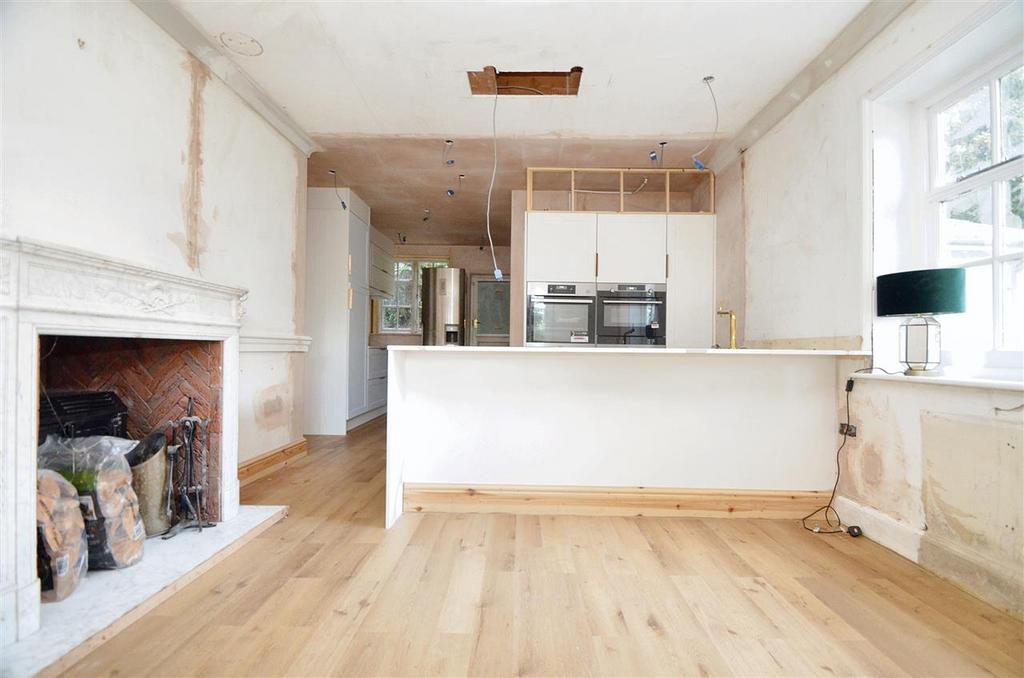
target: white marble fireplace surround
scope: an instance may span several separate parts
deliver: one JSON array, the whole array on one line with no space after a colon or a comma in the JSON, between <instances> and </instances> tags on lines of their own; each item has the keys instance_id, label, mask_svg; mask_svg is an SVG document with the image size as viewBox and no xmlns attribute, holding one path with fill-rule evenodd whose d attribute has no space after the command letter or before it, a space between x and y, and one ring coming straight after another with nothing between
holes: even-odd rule
<instances>
[{"instance_id":1,"label":"white marble fireplace surround","mask_svg":"<svg viewBox=\"0 0 1024 678\"><path fill-rule=\"evenodd\" d=\"M0 416L0 648L25 638L40 627L40 585L36 570L36 457L38 426L39 335L66 335L221 341L223 348L222 423L220 497L223 521L238 514L239 488L237 475L238 421L239 331L247 290L169 274L87 252L29 240L0 239Z\"/></svg>"}]
</instances>

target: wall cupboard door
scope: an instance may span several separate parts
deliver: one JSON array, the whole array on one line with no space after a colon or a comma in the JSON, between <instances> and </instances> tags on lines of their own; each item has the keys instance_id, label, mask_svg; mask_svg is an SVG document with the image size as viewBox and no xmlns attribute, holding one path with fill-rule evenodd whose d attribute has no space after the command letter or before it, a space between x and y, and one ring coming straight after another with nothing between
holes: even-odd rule
<instances>
[{"instance_id":1,"label":"wall cupboard door","mask_svg":"<svg viewBox=\"0 0 1024 678\"><path fill-rule=\"evenodd\" d=\"M595 259L597 236L597 215L584 213L530 212L527 216L526 243L526 277L528 282L592 282L595 277Z\"/></svg>"},{"instance_id":2,"label":"wall cupboard door","mask_svg":"<svg viewBox=\"0 0 1024 678\"><path fill-rule=\"evenodd\" d=\"M666 216L643 214L598 214L597 219L597 248L598 256L597 281L615 283L666 283Z\"/></svg>"},{"instance_id":3,"label":"wall cupboard door","mask_svg":"<svg viewBox=\"0 0 1024 678\"><path fill-rule=\"evenodd\" d=\"M352 305L350 311L349 363L348 380L349 395L348 402L348 418L350 419L368 410L367 399L368 364L367 347L369 332L369 296L366 292L352 289Z\"/></svg>"},{"instance_id":4,"label":"wall cupboard door","mask_svg":"<svg viewBox=\"0 0 1024 678\"><path fill-rule=\"evenodd\" d=\"M350 280L352 287L357 291L367 292L369 288L369 225L356 215L350 212L349 248L350 258L349 263Z\"/></svg>"},{"instance_id":5,"label":"wall cupboard door","mask_svg":"<svg viewBox=\"0 0 1024 678\"><path fill-rule=\"evenodd\" d=\"M708 348L714 344L715 299L715 215L668 215L667 223L668 271L666 293L666 345L671 348Z\"/></svg>"}]
</instances>

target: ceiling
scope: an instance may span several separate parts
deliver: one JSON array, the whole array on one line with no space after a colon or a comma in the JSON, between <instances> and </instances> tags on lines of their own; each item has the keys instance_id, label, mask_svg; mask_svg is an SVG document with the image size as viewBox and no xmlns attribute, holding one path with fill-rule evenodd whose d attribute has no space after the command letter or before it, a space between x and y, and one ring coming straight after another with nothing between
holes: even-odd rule
<instances>
[{"instance_id":1,"label":"ceiling","mask_svg":"<svg viewBox=\"0 0 1024 678\"><path fill-rule=\"evenodd\" d=\"M579 65L584 69L578 97L509 96L499 98L497 116L500 168L493 219L507 241L510 187L524 187L526 165L648 164L647 153L662 140L669 141L667 165L692 166L688 156L712 137L715 116L702 77L712 74L721 116L716 139L730 138L805 66L867 5L867 1L538 3L492 2L278 2L242 3L211 0L174 0L175 4L216 42L223 32L252 35L264 48L260 56L227 55L326 149L310 160L310 185L325 185L321 169L335 166L344 185L350 185L373 207L375 225L392 235L407 231L411 243L444 237L446 243L479 244L487 180L490 174L491 97L470 95L466 72L492 64L500 70L565 70ZM444 191L460 171L468 174L461 199L447 200ZM448 171L440 162L444 139L455 139L456 168ZM434 214L426 232L420 217L426 207Z\"/></svg>"}]
</instances>

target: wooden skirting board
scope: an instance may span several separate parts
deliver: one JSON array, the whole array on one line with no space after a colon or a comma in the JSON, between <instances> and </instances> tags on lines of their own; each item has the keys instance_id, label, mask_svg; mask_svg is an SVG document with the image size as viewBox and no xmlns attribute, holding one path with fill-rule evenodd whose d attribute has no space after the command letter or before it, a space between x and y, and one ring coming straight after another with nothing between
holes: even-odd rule
<instances>
[{"instance_id":1,"label":"wooden skirting board","mask_svg":"<svg viewBox=\"0 0 1024 678\"><path fill-rule=\"evenodd\" d=\"M404 511L410 512L459 513L503 513L545 515L561 515L722 517L788 519L800 518L827 503L828 491L803 491L688 489L629 487L508 486L484 485L471 487L441 484L405 483L404 488Z\"/></svg>"},{"instance_id":2,"label":"wooden skirting board","mask_svg":"<svg viewBox=\"0 0 1024 678\"><path fill-rule=\"evenodd\" d=\"M238 475L240 486L244 486L268 474L281 468L291 462L306 455L308 451L306 438L299 440L240 464L238 470Z\"/></svg>"}]
</instances>

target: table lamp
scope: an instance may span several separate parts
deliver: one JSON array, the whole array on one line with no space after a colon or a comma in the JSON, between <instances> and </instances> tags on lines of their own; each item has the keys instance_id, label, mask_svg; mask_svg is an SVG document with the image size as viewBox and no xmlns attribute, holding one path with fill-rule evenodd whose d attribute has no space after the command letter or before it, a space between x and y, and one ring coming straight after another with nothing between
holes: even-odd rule
<instances>
[{"instance_id":1,"label":"table lamp","mask_svg":"<svg viewBox=\"0 0 1024 678\"><path fill-rule=\"evenodd\" d=\"M965 311L965 270L961 268L942 268L895 273L879 276L876 281L877 313L878 317L906 316L899 328L900 343L898 360L907 367L904 374L914 376L930 376L939 374L941 342L940 324L933 316L948 313L961 313Z\"/></svg>"}]
</instances>

